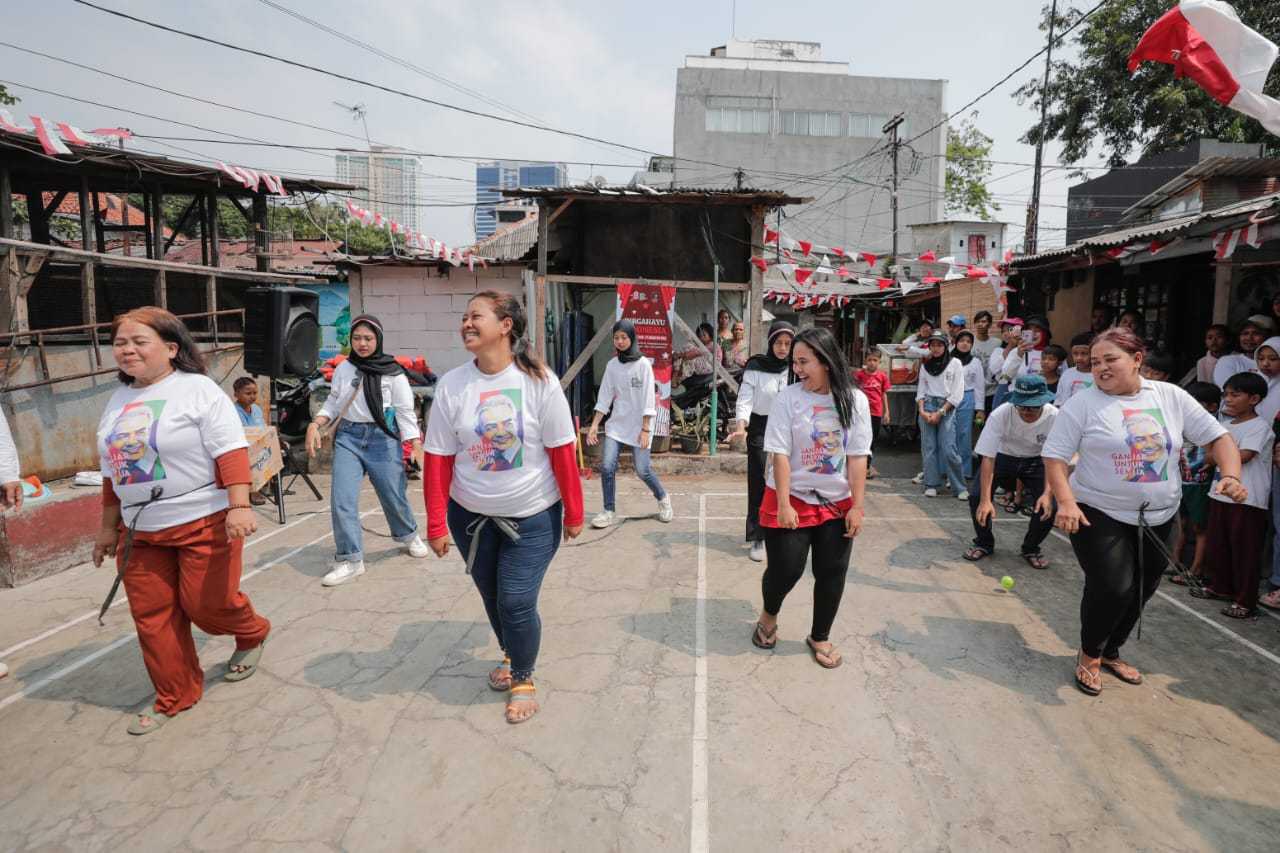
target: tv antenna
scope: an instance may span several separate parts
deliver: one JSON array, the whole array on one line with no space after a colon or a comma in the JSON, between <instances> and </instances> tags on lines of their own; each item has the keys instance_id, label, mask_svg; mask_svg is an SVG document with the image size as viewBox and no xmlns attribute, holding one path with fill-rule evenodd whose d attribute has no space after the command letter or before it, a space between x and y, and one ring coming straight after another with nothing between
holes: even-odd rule
<instances>
[{"instance_id":1,"label":"tv antenna","mask_svg":"<svg viewBox=\"0 0 1280 853\"><path fill-rule=\"evenodd\" d=\"M362 122L367 143L371 151L372 146L367 125L367 110L365 104L359 103L351 105L336 101L332 101L333 104L347 111L351 114L352 120L358 120Z\"/></svg>"}]
</instances>

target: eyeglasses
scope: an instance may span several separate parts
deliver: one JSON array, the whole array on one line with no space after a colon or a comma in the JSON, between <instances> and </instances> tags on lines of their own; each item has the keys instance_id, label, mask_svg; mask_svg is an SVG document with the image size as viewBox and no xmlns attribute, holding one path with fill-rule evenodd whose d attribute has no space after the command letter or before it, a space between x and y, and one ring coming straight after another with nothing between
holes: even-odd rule
<instances>
[{"instance_id":1,"label":"eyeglasses","mask_svg":"<svg viewBox=\"0 0 1280 853\"><path fill-rule=\"evenodd\" d=\"M1043 406L1019 406L1014 407L1020 412L1026 414L1037 414L1042 410Z\"/></svg>"}]
</instances>

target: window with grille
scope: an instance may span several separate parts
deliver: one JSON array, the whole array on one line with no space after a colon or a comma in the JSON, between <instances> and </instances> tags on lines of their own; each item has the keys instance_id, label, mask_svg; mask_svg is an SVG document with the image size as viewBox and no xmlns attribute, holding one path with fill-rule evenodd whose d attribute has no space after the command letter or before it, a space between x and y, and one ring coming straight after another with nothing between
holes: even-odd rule
<instances>
[{"instance_id":1,"label":"window with grille","mask_svg":"<svg viewBox=\"0 0 1280 853\"><path fill-rule=\"evenodd\" d=\"M772 104L769 98L722 96L709 96L706 103L705 130L715 132L766 134L770 132L770 120L772 112Z\"/></svg>"},{"instance_id":2,"label":"window with grille","mask_svg":"<svg viewBox=\"0 0 1280 853\"><path fill-rule=\"evenodd\" d=\"M841 114L832 112L802 111L781 111L781 132L788 135L811 136L841 136Z\"/></svg>"}]
</instances>

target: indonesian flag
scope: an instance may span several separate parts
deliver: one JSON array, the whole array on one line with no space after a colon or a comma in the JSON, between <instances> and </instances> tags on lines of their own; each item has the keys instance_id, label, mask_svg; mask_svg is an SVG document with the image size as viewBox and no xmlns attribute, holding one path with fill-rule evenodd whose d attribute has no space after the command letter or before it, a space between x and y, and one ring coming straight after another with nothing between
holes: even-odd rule
<instances>
[{"instance_id":1,"label":"indonesian flag","mask_svg":"<svg viewBox=\"0 0 1280 853\"><path fill-rule=\"evenodd\" d=\"M10 133L27 134L31 133L31 129L18 125L9 111L4 109L0 109L0 128Z\"/></svg>"},{"instance_id":2,"label":"indonesian flag","mask_svg":"<svg viewBox=\"0 0 1280 853\"><path fill-rule=\"evenodd\" d=\"M937 261L936 255L931 249L918 256L917 260L920 262L927 262L932 263Z\"/></svg>"},{"instance_id":3,"label":"indonesian flag","mask_svg":"<svg viewBox=\"0 0 1280 853\"><path fill-rule=\"evenodd\" d=\"M813 269L799 268L795 272L795 278L797 283L802 285L807 282L813 273Z\"/></svg>"},{"instance_id":4,"label":"indonesian flag","mask_svg":"<svg viewBox=\"0 0 1280 853\"><path fill-rule=\"evenodd\" d=\"M1280 135L1280 101L1263 94L1264 85L1280 50L1274 43L1242 23L1233 8L1220 0L1184 0L1163 15L1144 34L1127 61L1131 74L1145 60L1174 65L1175 77L1187 76L1220 103L1256 119L1273 134Z\"/></svg>"},{"instance_id":5,"label":"indonesian flag","mask_svg":"<svg viewBox=\"0 0 1280 853\"><path fill-rule=\"evenodd\" d=\"M751 263L763 273L767 271L767 262L764 258L758 257L751 257Z\"/></svg>"},{"instance_id":6,"label":"indonesian flag","mask_svg":"<svg viewBox=\"0 0 1280 853\"><path fill-rule=\"evenodd\" d=\"M800 240L796 242L804 255L808 256L812 250L813 244L809 241Z\"/></svg>"},{"instance_id":7,"label":"indonesian flag","mask_svg":"<svg viewBox=\"0 0 1280 853\"><path fill-rule=\"evenodd\" d=\"M765 244L778 242L778 232L766 227L764 239Z\"/></svg>"},{"instance_id":8,"label":"indonesian flag","mask_svg":"<svg viewBox=\"0 0 1280 853\"><path fill-rule=\"evenodd\" d=\"M877 278L877 285L880 290L887 290L894 284L894 280L890 278Z\"/></svg>"},{"instance_id":9,"label":"indonesian flag","mask_svg":"<svg viewBox=\"0 0 1280 853\"><path fill-rule=\"evenodd\" d=\"M871 266L874 267L878 258L877 254L866 252L859 252L859 257Z\"/></svg>"},{"instance_id":10,"label":"indonesian flag","mask_svg":"<svg viewBox=\"0 0 1280 853\"><path fill-rule=\"evenodd\" d=\"M56 134L50 132L43 118L35 115L28 116L33 124L35 133L46 155L52 156L57 155L70 155L71 151Z\"/></svg>"},{"instance_id":11,"label":"indonesian flag","mask_svg":"<svg viewBox=\"0 0 1280 853\"><path fill-rule=\"evenodd\" d=\"M1259 248L1261 244L1259 238L1258 225L1254 223L1238 228L1219 232L1214 234L1212 240L1215 252L1215 258L1219 260L1230 258L1241 241L1252 248Z\"/></svg>"}]
</instances>

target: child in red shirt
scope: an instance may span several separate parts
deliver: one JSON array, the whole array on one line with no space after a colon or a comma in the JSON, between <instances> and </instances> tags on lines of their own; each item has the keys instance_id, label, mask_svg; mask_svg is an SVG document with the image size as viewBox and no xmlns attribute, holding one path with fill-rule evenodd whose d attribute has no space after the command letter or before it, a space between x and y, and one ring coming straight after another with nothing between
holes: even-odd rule
<instances>
[{"instance_id":1,"label":"child in red shirt","mask_svg":"<svg viewBox=\"0 0 1280 853\"><path fill-rule=\"evenodd\" d=\"M887 393L891 383L888 375L880 369L881 353L874 347L869 349L864 359L864 367L854 373L855 380L868 399L872 428L872 447L873 451L882 425L889 425L889 417L886 405ZM871 464L873 457L868 459L867 479L873 479L879 474Z\"/></svg>"}]
</instances>

